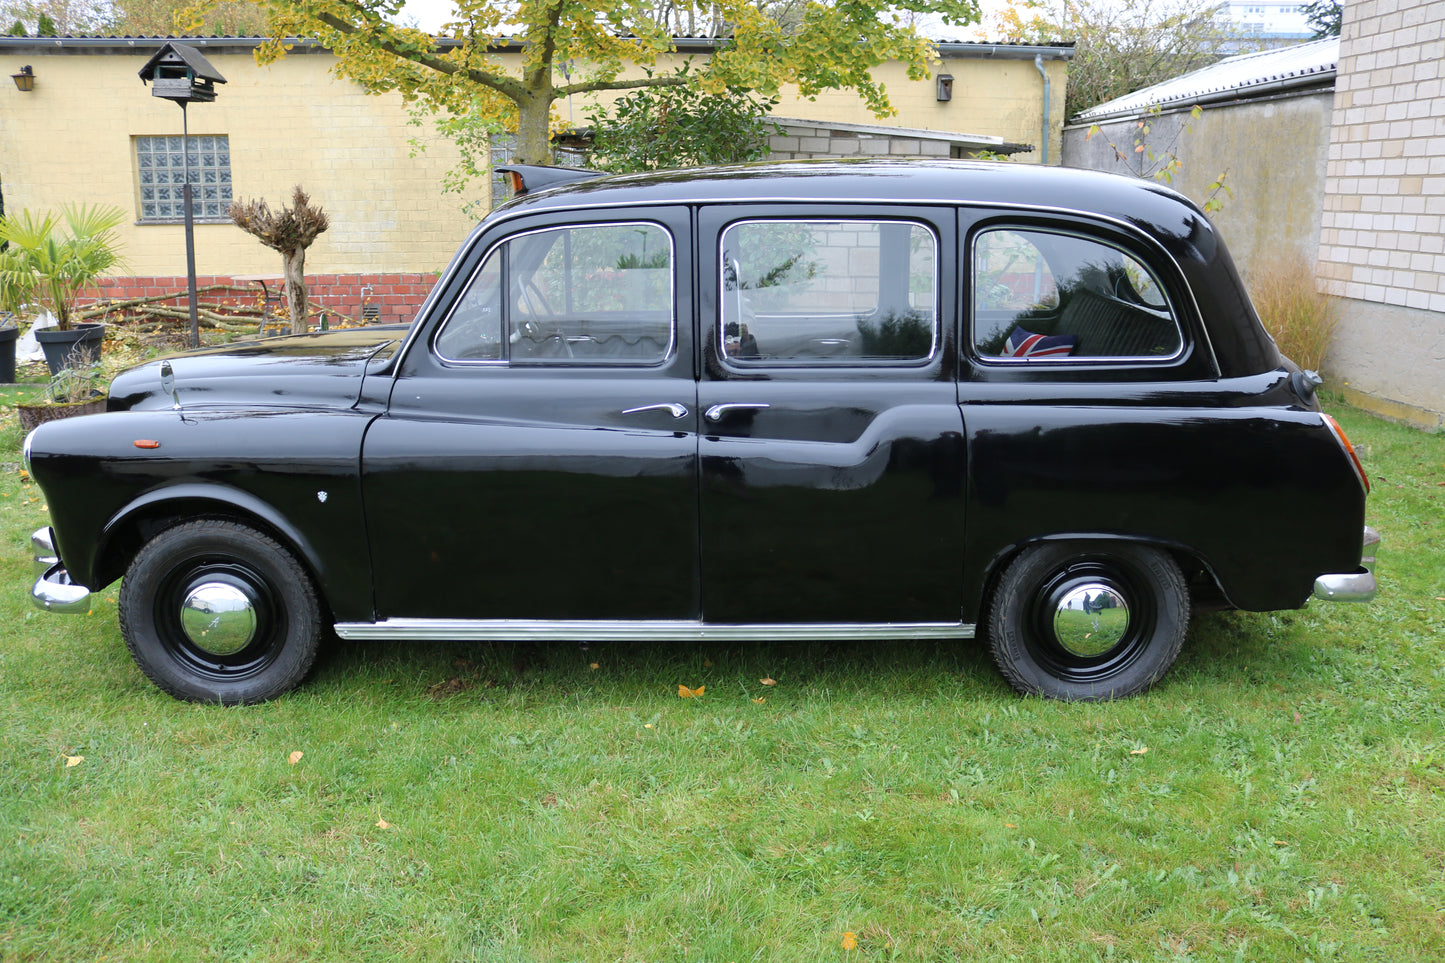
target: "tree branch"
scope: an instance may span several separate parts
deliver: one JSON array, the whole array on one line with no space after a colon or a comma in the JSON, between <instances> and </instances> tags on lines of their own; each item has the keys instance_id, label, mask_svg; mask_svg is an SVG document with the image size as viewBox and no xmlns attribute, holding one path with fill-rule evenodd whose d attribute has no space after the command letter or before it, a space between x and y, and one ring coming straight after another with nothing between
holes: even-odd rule
<instances>
[{"instance_id":1,"label":"tree branch","mask_svg":"<svg viewBox=\"0 0 1445 963\"><path fill-rule=\"evenodd\" d=\"M452 75L460 74L481 85L489 88L516 102L526 94L522 84L510 78L500 77L490 72L470 67L462 67L436 55L404 47L393 39L385 36L376 36L374 42L375 47L396 57L443 74ZM352 38L362 33L357 26L333 14L320 12L313 15L316 19L342 34Z\"/></svg>"},{"instance_id":2,"label":"tree branch","mask_svg":"<svg viewBox=\"0 0 1445 963\"><path fill-rule=\"evenodd\" d=\"M686 78L675 76L667 76L603 81L581 82L557 88L555 93L560 97L597 91L678 86L683 86L689 82Z\"/></svg>"}]
</instances>

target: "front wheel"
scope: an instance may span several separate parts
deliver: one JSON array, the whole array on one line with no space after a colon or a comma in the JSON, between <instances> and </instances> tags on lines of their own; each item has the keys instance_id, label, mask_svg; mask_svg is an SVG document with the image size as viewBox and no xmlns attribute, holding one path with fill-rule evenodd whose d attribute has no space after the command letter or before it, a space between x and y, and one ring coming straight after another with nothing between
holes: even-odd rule
<instances>
[{"instance_id":1,"label":"front wheel","mask_svg":"<svg viewBox=\"0 0 1445 963\"><path fill-rule=\"evenodd\" d=\"M320 648L321 630L319 604L310 577L290 552L268 536L241 524L218 519L203 519L174 526L158 534L141 549L126 572L119 598L119 622L127 646L141 669L160 688L179 699L235 705L267 701L295 687L308 673Z\"/></svg>"},{"instance_id":2,"label":"front wheel","mask_svg":"<svg viewBox=\"0 0 1445 963\"><path fill-rule=\"evenodd\" d=\"M1004 571L993 594L987 619L988 640L995 660L1006 680L1020 692L1071 701L1106 700L1142 692L1161 678L1180 653L1189 618L1189 594L1181 571L1170 556L1153 548L1126 543L1055 542L1025 549Z\"/></svg>"}]
</instances>

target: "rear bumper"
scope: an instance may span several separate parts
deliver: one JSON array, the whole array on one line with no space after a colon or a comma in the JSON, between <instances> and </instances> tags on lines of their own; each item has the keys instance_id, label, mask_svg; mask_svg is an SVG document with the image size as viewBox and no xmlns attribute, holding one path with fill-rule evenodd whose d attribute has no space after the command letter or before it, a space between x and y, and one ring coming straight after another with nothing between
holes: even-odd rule
<instances>
[{"instance_id":1,"label":"rear bumper","mask_svg":"<svg viewBox=\"0 0 1445 963\"><path fill-rule=\"evenodd\" d=\"M1374 571L1380 535L1372 528L1367 525L1364 529L1361 563L1360 569L1355 572L1323 575L1315 580L1313 596L1327 601L1366 602L1374 598L1377 589Z\"/></svg>"},{"instance_id":2,"label":"rear bumper","mask_svg":"<svg viewBox=\"0 0 1445 963\"><path fill-rule=\"evenodd\" d=\"M33 555L33 574L35 578L31 590L31 598L34 605L43 610L71 614L89 612L91 607L89 588L72 582L68 573L56 554L51 531L47 526L36 531L31 536Z\"/></svg>"}]
</instances>

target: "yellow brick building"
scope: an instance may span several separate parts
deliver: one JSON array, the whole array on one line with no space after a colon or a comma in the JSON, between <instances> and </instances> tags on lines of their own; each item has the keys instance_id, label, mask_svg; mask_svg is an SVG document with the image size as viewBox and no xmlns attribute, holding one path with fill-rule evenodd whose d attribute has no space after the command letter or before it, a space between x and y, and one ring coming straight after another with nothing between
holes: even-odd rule
<instances>
[{"instance_id":1,"label":"yellow brick building","mask_svg":"<svg viewBox=\"0 0 1445 963\"><path fill-rule=\"evenodd\" d=\"M369 96L359 85L334 77L331 52L303 41L283 61L261 68L252 56L260 41L252 38L187 38L226 78L213 103L192 104L186 118L205 180L197 200L196 263L201 280L280 272L280 257L224 219L225 200L263 197L277 207L298 183L328 212L332 226L308 251L307 268L314 296L343 313L355 313L364 299L385 306L381 319L403 319L473 225L458 196L441 192L442 175L457 162L456 150L428 125L414 126L398 95ZM167 284L186 273L177 171L183 113L173 102L153 97L137 73L165 41L154 38L36 38L0 37L0 65L8 75L30 68L33 90L7 85L0 108L0 195L6 211L53 209L64 202L115 205L134 217L121 230L127 274L146 281L108 293L129 294ZM876 70L899 113L879 121L849 92L828 92L811 101L786 92L775 116L813 121L889 126L944 133L954 140L1039 146L1048 139L1049 161L1057 163L1069 47L944 43L932 79L909 82L900 63ZM588 103L562 101L558 115L582 123ZM677 57L707 55L707 42L690 41ZM1038 162L1038 150L1018 158Z\"/></svg>"}]
</instances>

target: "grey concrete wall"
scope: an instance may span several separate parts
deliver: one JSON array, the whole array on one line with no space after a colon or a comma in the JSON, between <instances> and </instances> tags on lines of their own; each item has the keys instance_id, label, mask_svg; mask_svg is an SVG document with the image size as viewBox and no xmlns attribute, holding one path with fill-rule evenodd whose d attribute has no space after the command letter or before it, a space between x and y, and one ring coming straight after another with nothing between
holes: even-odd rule
<instances>
[{"instance_id":1,"label":"grey concrete wall","mask_svg":"<svg viewBox=\"0 0 1445 963\"><path fill-rule=\"evenodd\" d=\"M1187 112L1167 113L1153 119L1145 144L1160 156L1172 151L1183 164L1170 185L1202 205L1209 185L1223 173L1232 193L1220 194L1223 210L1210 214L1247 279L1254 266L1278 259L1282 253L1295 253L1313 264L1319 248L1323 192L1328 154L1332 93L1327 91L1207 108L1196 120ZM1071 126L1064 131L1063 166L1138 174L1146 156L1135 152L1136 119L1112 121L1090 139L1087 126ZM1126 156L1120 162L1110 141Z\"/></svg>"}]
</instances>

